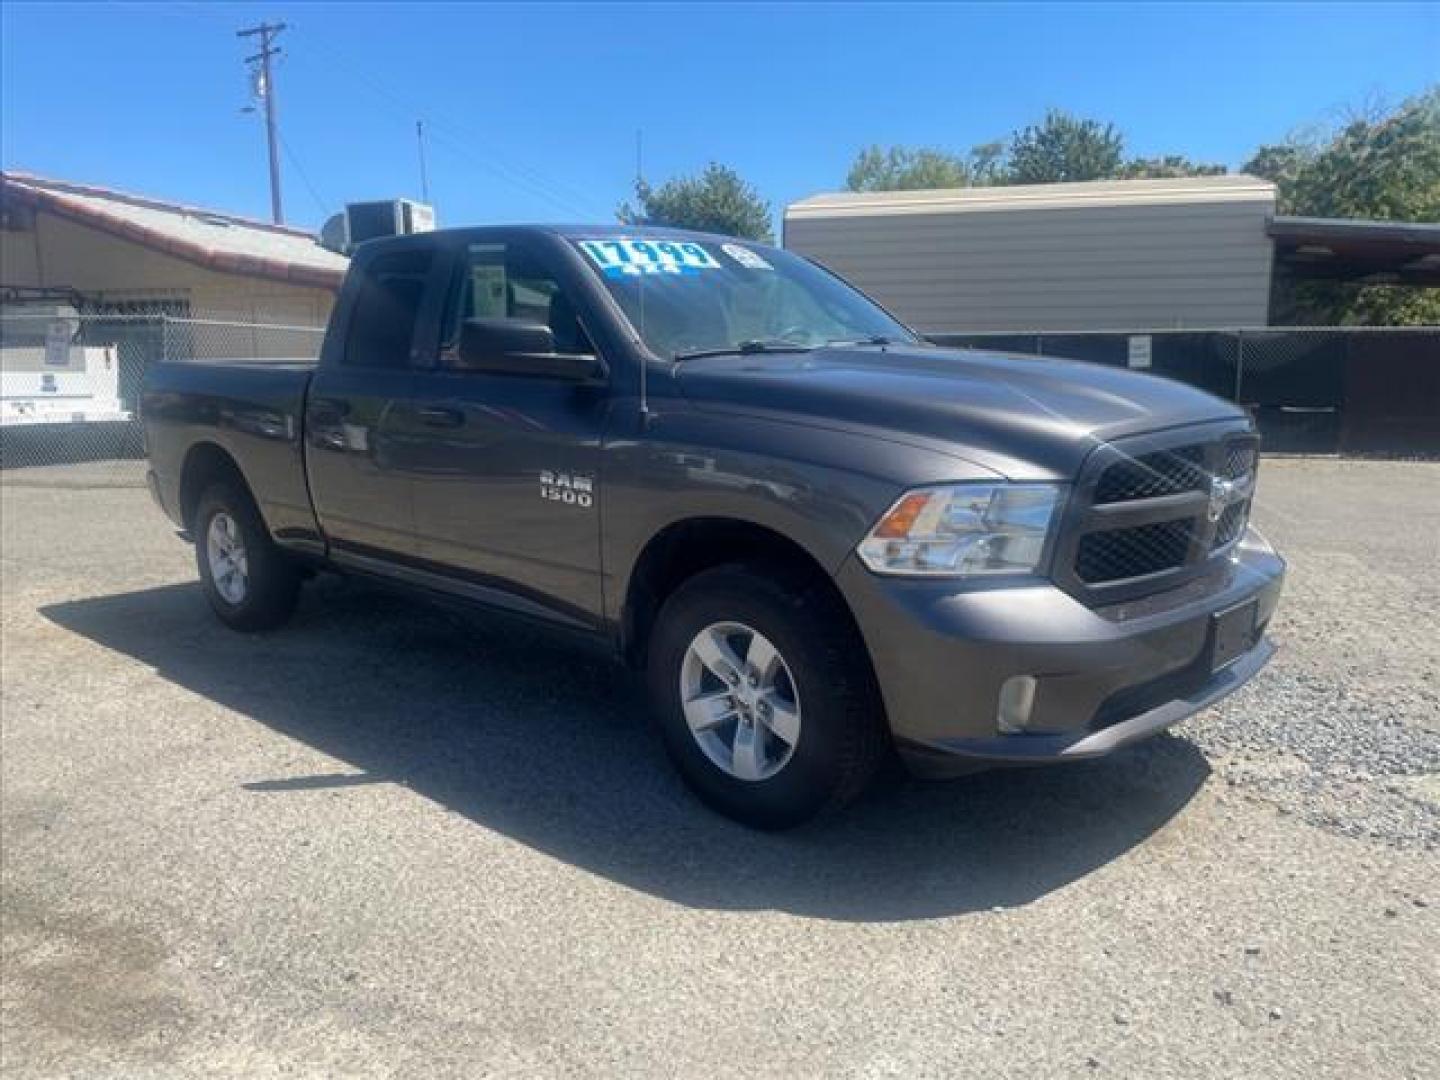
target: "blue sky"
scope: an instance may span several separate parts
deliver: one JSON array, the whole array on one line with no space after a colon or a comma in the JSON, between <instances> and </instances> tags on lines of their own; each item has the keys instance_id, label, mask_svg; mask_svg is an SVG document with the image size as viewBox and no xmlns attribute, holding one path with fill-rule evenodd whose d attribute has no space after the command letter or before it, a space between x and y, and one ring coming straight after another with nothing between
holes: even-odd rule
<instances>
[{"instance_id":1,"label":"blue sky","mask_svg":"<svg viewBox=\"0 0 1440 1080\"><path fill-rule=\"evenodd\" d=\"M617 6L362 5L277 3L266 4L4 4L1 154L4 165L262 217L269 214L263 131L256 116L240 113L249 96L242 58L251 50L232 31L265 19L288 21L277 79L288 219L313 226L345 200L419 194L414 121L428 123L431 189L442 223L607 219L629 192L635 166L635 131L643 129L645 172L654 182L717 160L734 166L779 209L800 196L839 187L855 153L869 142L937 145L958 150L1005 135L1054 106L1117 123L1134 155L1176 152L1237 167L1255 146L1307 126L1335 122L1351 105L1398 100L1440 80L1440 5L1333 4Z\"/></svg>"}]
</instances>

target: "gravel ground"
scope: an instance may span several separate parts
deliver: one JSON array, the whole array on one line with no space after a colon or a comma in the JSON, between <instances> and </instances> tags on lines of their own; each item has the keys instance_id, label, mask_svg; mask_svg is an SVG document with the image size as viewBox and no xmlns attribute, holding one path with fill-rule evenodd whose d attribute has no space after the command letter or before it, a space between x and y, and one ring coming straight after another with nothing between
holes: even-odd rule
<instances>
[{"instance_id":1,"label":"gravel ground","mask_svg":"<svg viewBox=\"0 0 1440 1080\"><path fill-rule=\"evenodd\" d=\"M1435 851L1440 845L1440 545L1440 467L1432 463L1388 463L1279 459L1266 462L1256 518L1262 530L1291 562L1287 596L1271 631L1285 648L1265 676L1188 725L1187 733L1212 760L1223 755L1226 780L1272 799L1282 809L1339 832ZM1320 521L1314 519L1316 496L1323 492L1327 505Z\"/></svg>"},{"instance_id":2,"label":"gravel ground","mask_svg":"<svg viewBox=\"0 0 1440 1080\"><path fill-rule=\"evenodd\" d=\"M696 807L645 734L634 689L606 663L512 624L461 616L329 580L309 590L296 622L277 634L243 638L220 629L203 609L189 556L139 490L107 483L125 469L3 478L0 544L0 1071L7 1076L829 1076L1436 1077L1440 883L1437 873L1440 466L1273 460L1263 470L1259 522L1293 562L1289 590L1272 629L1283 652L1252 687L1167 736L1103 761L881 790L838 818L782 836L753 835Z\"/></svg>"}]
</instances>

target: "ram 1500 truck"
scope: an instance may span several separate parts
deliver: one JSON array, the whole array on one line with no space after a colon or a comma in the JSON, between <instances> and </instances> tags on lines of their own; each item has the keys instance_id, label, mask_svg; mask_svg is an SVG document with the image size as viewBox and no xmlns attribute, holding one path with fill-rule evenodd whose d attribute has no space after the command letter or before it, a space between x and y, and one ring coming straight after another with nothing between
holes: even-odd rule
<instances>
[{"instance_id":1,"label":"ram 1500 truck","mask_svg":"<svg viewBox=\"0 0 1440 1080\"><path fill-rule=\"evenodd\" d=\"M316 364L167 362L150 369L143 402L154 498L196 547L199 576L216 616L239 631L275 628L293 611L302 580L319 567L489 606L598 637L644 675L660 737L683 778L708 805L757 827L786 827L854 797L893 751L917 774L940 778L994 765L1054 762L1102 755L1166 728L1248 681L1273 654L1264 633L1280 594L1285 563L1247 523L1257 469L1257 436L1244 412L1181 383L1103 366L934 347L822 267L780 249L705 234L625 227L458 229L366 243L355 254Z\"/></svg>"}]
</instances>

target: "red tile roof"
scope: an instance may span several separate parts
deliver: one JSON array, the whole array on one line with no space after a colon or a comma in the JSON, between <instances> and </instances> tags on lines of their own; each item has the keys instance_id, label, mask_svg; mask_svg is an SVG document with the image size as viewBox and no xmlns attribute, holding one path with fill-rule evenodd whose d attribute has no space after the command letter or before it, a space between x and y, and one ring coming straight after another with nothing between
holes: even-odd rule
<instances>
[{"instance_id":1,"label":"red tile roof","mask_svg":"<svg viewBox=\"0 0 1440 1080\"><path fill-rule=\"evenodd\" d=\"M0 198L38 208L217 271L337 290L349 261L345 257L320 246L314 235L303 230L97 187L14 172L0 172Z\"/></svg>"}]
</instances>

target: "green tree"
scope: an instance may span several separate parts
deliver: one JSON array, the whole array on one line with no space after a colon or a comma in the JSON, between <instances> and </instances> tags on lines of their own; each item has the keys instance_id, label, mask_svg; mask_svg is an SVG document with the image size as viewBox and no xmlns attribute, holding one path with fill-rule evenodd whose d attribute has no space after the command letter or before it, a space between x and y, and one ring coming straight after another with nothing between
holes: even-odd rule
<instances>
[{"instance_id":1,"label":"green tree","mask_svg":"<svg viewBox=\"0 0 1440 1080\"><path fill-rule=\"evenodd\" d=\"M1051 109L1040 124L1028 126L1014 136L1011 142L1007 178L1010 183L1022 184L1085 181L1112 178L1119 175L1124 149L1124 138L1113 124L1078 118L1064 111Z\"/></svg>"},{"instance_id":2,"label":"green tree","mask_svg":"<svg viewBox=\"0 0 1440 1080\"><path fill-rule=\"evenodd\" d=\"M1006 156L1006 143L1002 140L997 140L980 144L970 150L970 167L973 183L977 186L987 186L1005 183L1007 179L1008 163Z\"/></svg>"},{"instance_id":3,"label":"green tree","mask_svg":"<svg viewBox=\"0 0 1440 1080\"><path fill-rule=\"evenodd\" d=\"M1326 136L1261 147L1244 167L1245 172L1266 178L1277 185L1280 212L1293 215L1404 221L1440 221L1440 87L1435 87L1386 112L1356 117ZM1440 323L1440 290L1346 283L1277 281L1275 321L1383 325Z\"/></svg>"},{"instance_id":4,"label":"green tree","mask_svg":"<svg viewBox=\"0 0 1440 1080\"><path fill-rule=\"evenodd\" d=\"M1167 155L1154 158L1135 158L1123 163L1117 174L1117 178L1124 179L1153 178L1179 178L1195 176L1211 176L1224 175L1229 171L1224 164L1197 163L1182 155Z\"/></svg>"},{"instance_id":5,"label":"green tree","mask_svg":"<svg viewBox=\"0 0 1440 1080\"><path fill-rule=\"evenodd\" d=\"M712 162L699 175L672 179L655 189L641 179L636 185L636 204L624 203L617 209L617 219L624 224L665 226L709 232L766 242L773 241L771 206L732 169Z\"/></svg>"},{"instance_id":6,"label":"green tree","mask_svg":"<svg viewBox=\"0 0 1440 1080\"><path fill-rule=\"evenodd\" d=\"M1281 213L1311 216L1350 217L1382 220L1423 221L1440 219L1440 86L1403 102L1387 114L1354 118L1330 135L1317 140L1261 147L1243 170L1271 180L1278 185Z\"/></svg>"},{"instance_id":7,"label":"green tree","mask_svg":"<svg viewBox=\"0 0 1440 1080\"><path fill-rule=\"evenodd\" d=\"M1124 138L1112 124L1077 118L1058 110L1050 110L1040 124L1029 126L1006 139L977 144L966 156L935 148L919 148L870 146L860 152L849 170L845 186L854 191L905 190L1129 178L1155 178L1220 175L1228 171L1224 165L1194 162L1182 155L1123 160Z\"/></svg>"},{"instance_id":8,"label":"green tree","mask_svg":"<svg viewBox=\"0 0 1440 1080\"><path fill-rule=\"evenodd\" d=\"M912 190L982 186L1005 182L1005 145L1002 140L975 146L966 156L930 147L921 148L869 146L858 154L847 175L846 186L851 191Z\"/></svg>"},{"instance_id":9,"label":"green tree","mask_svg":"<svg viewBox=\"0 0 1440 1080\"><path fill-rule=\"evenodd\" d=\"M862 150L848 172L846 183L851 191L877 191L970 187L972 174L969 164L961 157L933 148L910 148L895 146L883 149L877 145Z\"/></svg>"}]
</instances>

